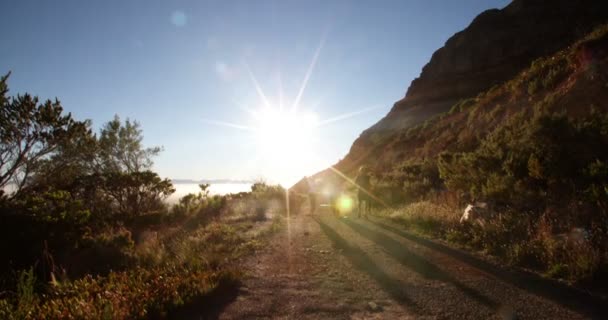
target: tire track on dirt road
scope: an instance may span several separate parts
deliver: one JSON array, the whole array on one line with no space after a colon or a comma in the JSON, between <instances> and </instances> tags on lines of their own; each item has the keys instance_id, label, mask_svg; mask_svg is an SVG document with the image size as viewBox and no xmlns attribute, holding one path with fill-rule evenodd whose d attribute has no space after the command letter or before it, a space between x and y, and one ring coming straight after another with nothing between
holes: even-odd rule
<instances>
[{"instance_id":1,"label":"tire track on dirt road","mask_svg":"<svg viewBox=\"0 0 608 320\"><path fill-rule=\"evenodd\" d=\"M436 242L409 234L387 221L379 219L364 220L319 213L319 215L298 215L286 220L287 227L273 237L268 246L245 263L244 268L250 271L236 299L218 317L222 319L458 319L577 319L600 318L604 310L585 302L569 303L562 298L572 302L575 296L542 294L538 286L546 286L545 290L555 290L560 286L551 286L528 275L519 277L517 272L506 275L502 268ZM524 285L517 281L528 281Z\"/></svg>"}]
</instances>

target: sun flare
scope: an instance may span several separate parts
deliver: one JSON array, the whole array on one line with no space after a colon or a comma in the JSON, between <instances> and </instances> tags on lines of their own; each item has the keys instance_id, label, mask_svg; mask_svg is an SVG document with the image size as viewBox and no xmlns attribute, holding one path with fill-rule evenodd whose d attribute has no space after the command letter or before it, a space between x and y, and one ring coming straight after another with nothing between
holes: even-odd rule
<instances>
[{"instance_id":1,"label":"sun flare","mask_svg":"<svg viewBox=\"0 0 608 320\"><path fill-rule=\"evenodd\" d=\"M283 85L279 72L278 81L278 103L273 104L260 85L258 80L247 63L243 65L261 104L258 109L250 108L251 104L235 102L240 108L248 113L251 117L248 125L224 121L206 119L202 121L212 124L249 132L255 141L256 154L252 156L252 161L263 179L288 187L295 183L303 177L314 173L330 166L332 160L322 159L320 151L323 147L318 128L351 118L378 108L378 106L369 107L328 118L320 119L316 113L306 109L306 106L301 106L302 98L315 66L325 41L325 36L323 36L306 71L305 75L297 94L289 106L283 106L284 98Z\"/></svg>"},{"instance_id":2,"label":"sun flare","mask_svg":"<svg viewBox=\"0 0 608 320\"><path fill-rule=\"evenodd\" d=\"M286 111L275 108L265 108L260 113L256 126L256 141L259 148L265 156L281 160L302 153L310 152L316 139L317 127L318 120L316 115L312 112L306 113L291 111Z\"/></svg>"},{"instance_id":3,"label":"sun flare","mask_svg":"<svg viewBox=\"0 0 608 320\"><path fill-rule=\"evenodd\" d=\"M274 170L280 183L285 184L294 183L293 179L300 179L302 174L314 169L315 160L312 156L316 155L318 139L318 117L314 112L297 111L292 109L286 110L271 106L262 108L255 113L253 128L258 156L263 163Z\"/></svg>"}]
</instances>

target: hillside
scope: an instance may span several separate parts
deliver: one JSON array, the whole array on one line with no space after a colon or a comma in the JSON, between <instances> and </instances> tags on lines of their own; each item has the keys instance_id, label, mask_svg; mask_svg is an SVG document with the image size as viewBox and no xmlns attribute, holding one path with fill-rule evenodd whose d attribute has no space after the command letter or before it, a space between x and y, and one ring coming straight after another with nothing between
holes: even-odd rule
<instances>
[{"instance_id":1,"label":"hillside","mask_svg":"<svg viewBox=\"0 0 608 320\"><path fill-rule=\"evenodd\" d=\"M514 123L520 124L537 114L562 112L573 117L582 117L591 114L592 110L604 112L608 110L608 69L607 62L608 36L606 27L601 27L597 31L554 55L536 60L530 66L508 82L467 99L463 99L451 106L450 110L430 118L418 125L405 129L375 145L371 143L374 157L364 158L362 162L373 166L378 172L389 169L397 162L409 160L421 160L434 157L445 151L471 151L488 135Z\"/></svg>"},{"instance_id":2,"label":"hillside","mask_svg":"<svg viewBox=\"0 0 608 320\"><path fill-rule=\"evenodd\" d=\"M548 6L546 1L524 0L515 0L505 8L489 10L478 15L467 28L451 37L444 46L435 52L430 61L423 69L419 77L412 82L404 98L396 102L390 112L376 124L363 132L353 144L348 154L335 167L346 173L351 173L362 164L370 161L374 164L394 161L391 155L388 159L383 150L381 159L375 149L395 151L390 149L400 140L398 136L435 115L449 111L452 106L465 99L473 98L495 86L505 83L527 69L534 60L551 55L580 39L600 23L608 20L608 3L600 0L569 1L565 0L553 1ZM413 151L398 142L400 150L408 154ZM374 160L367 159L370 154L374 154Z\"/></svg>"},{"instance_id":3,"label":"hillside","mask_svg":"<svg viewBox=\"0 0 608 320\"><path fill-rule=\"evenodd\" d=\"M515 1L504 9L487 11L478 16L468 28L452 37L445 46L437 51L418 79L413 81L405 98L397 103L385 118L364 132L354 143L348 155L334 166L314 176L323 191L330 184L354 192L353 180L359 167L365 165L371 170L374 201L379 213L403 222L406 227L497 256L505 262L531 268L550 276L605 288L608 277L608 31L606 3L599 1L555 1L549 6L538 1ZM491 213L483 221L463 224L459 221L465 205L479 201L489 203ZM580 236L573 241L572 234L578 232ZM520 29L513 27L520 24L526 25Z\"/></svg>"}]
</instances>

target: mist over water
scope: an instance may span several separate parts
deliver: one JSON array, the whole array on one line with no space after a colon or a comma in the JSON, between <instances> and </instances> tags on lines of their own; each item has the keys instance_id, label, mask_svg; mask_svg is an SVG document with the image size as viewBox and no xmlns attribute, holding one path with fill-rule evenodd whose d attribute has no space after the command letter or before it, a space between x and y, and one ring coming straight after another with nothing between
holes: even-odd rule
<instances>
[{"instance_id":1,"label":"mist over water","mask_svg":"<svg viewBox=\"0 0 608 320\"><path fill-rule=\"evenodd\" d=\"M217 194L222 195L232 193L246 192L251 191L251 183L217 183L215 184L210 184L209 190L211 195L215 195ZM167 198L166 202L171 204L175 203L182 197L190 193L196 193L200 192L199 184L194 183L188 183L180 184L176 183L173 187L177 190L171 196Z\"/></svg>"}]
</instances>

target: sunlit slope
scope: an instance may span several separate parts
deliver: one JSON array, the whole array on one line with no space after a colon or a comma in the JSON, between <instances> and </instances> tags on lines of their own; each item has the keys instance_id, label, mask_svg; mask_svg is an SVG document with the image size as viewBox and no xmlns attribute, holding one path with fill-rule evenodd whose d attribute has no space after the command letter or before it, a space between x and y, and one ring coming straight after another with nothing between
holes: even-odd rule
<instances>
[{"instance_id":1,"label":"sunlit slope","mask_svg":"<svg viewBox=\"0 0 608 320\"><path fill-rule=\"evenodd\" d=\"M378 136L365 144L365 148L349 155L334 167L341 172L352 176L360 165L367 165L380 177L386 176L398 168L402 163L427 159L435 159L442 152L464 152L474 150L489 136L507 126L525 125L526 121L537 115L558 113L574 117L587 117L593 112L608 112L608 25L602 25L589 34L554 54L536 60L513 78L500 85L496 85L472 98L462 99L453 104L448 111L437 114L416 125L396 131L390 135L382 137ZM319 174L319 177L340 179L329 169Z\"/></svg>"},{"instance_id":2,"label":"sunlit slope","mask_svg":"<svg viewBox=\"0 0 608 320\"><path fill-rule=\"evenodd\" d=\"M451 110L427 120L423 123L403 131L390 139L374 147L373 157L364 158L362 162L371 164L378 169L390 167L391 163L411 158L422 159L433 157L444 151L468 151L476 147L485 137L507 125L513 125L515 121L522 123L540 113L564 113L573 117L588 115L593 111L608 111L608 26L604 26L583 40L551 56L534 61L530 67L505 84L495 87L473 98L462 100L452 106Z\"/></svg>"},{"instance_id":3,"label":"sunlit slope","mask_svg":"<svg viewBox=\"0 0 608 320\"><path fill-rule=\"evenodd\" d=\"M516 0L502 10L495 9L484 12L474 19L468 27L452 36L443 47L436 51L417 79L412 82L404 99L396 102L391 111L375 125L364 131L353 144L348 154L335 166L343 172L351 173L362 163L368 162L367 158L373 154L373 163L385 159L385 145L390 150L395 140L403 140L399 137L408 129L412 128L439 114L447 112L456 104L465 99L476 97L493 87L500 86L509 81L528 68L532 62L540 58L550 56L579 40L603 23L608 22L608 2L600 0L569 1L563 0L553 1L548 5L546 1ZM452 132L440 132L445 135L452 135ZM409 154L412 150L404 150Z\"/></svg>"}]
</instances>

